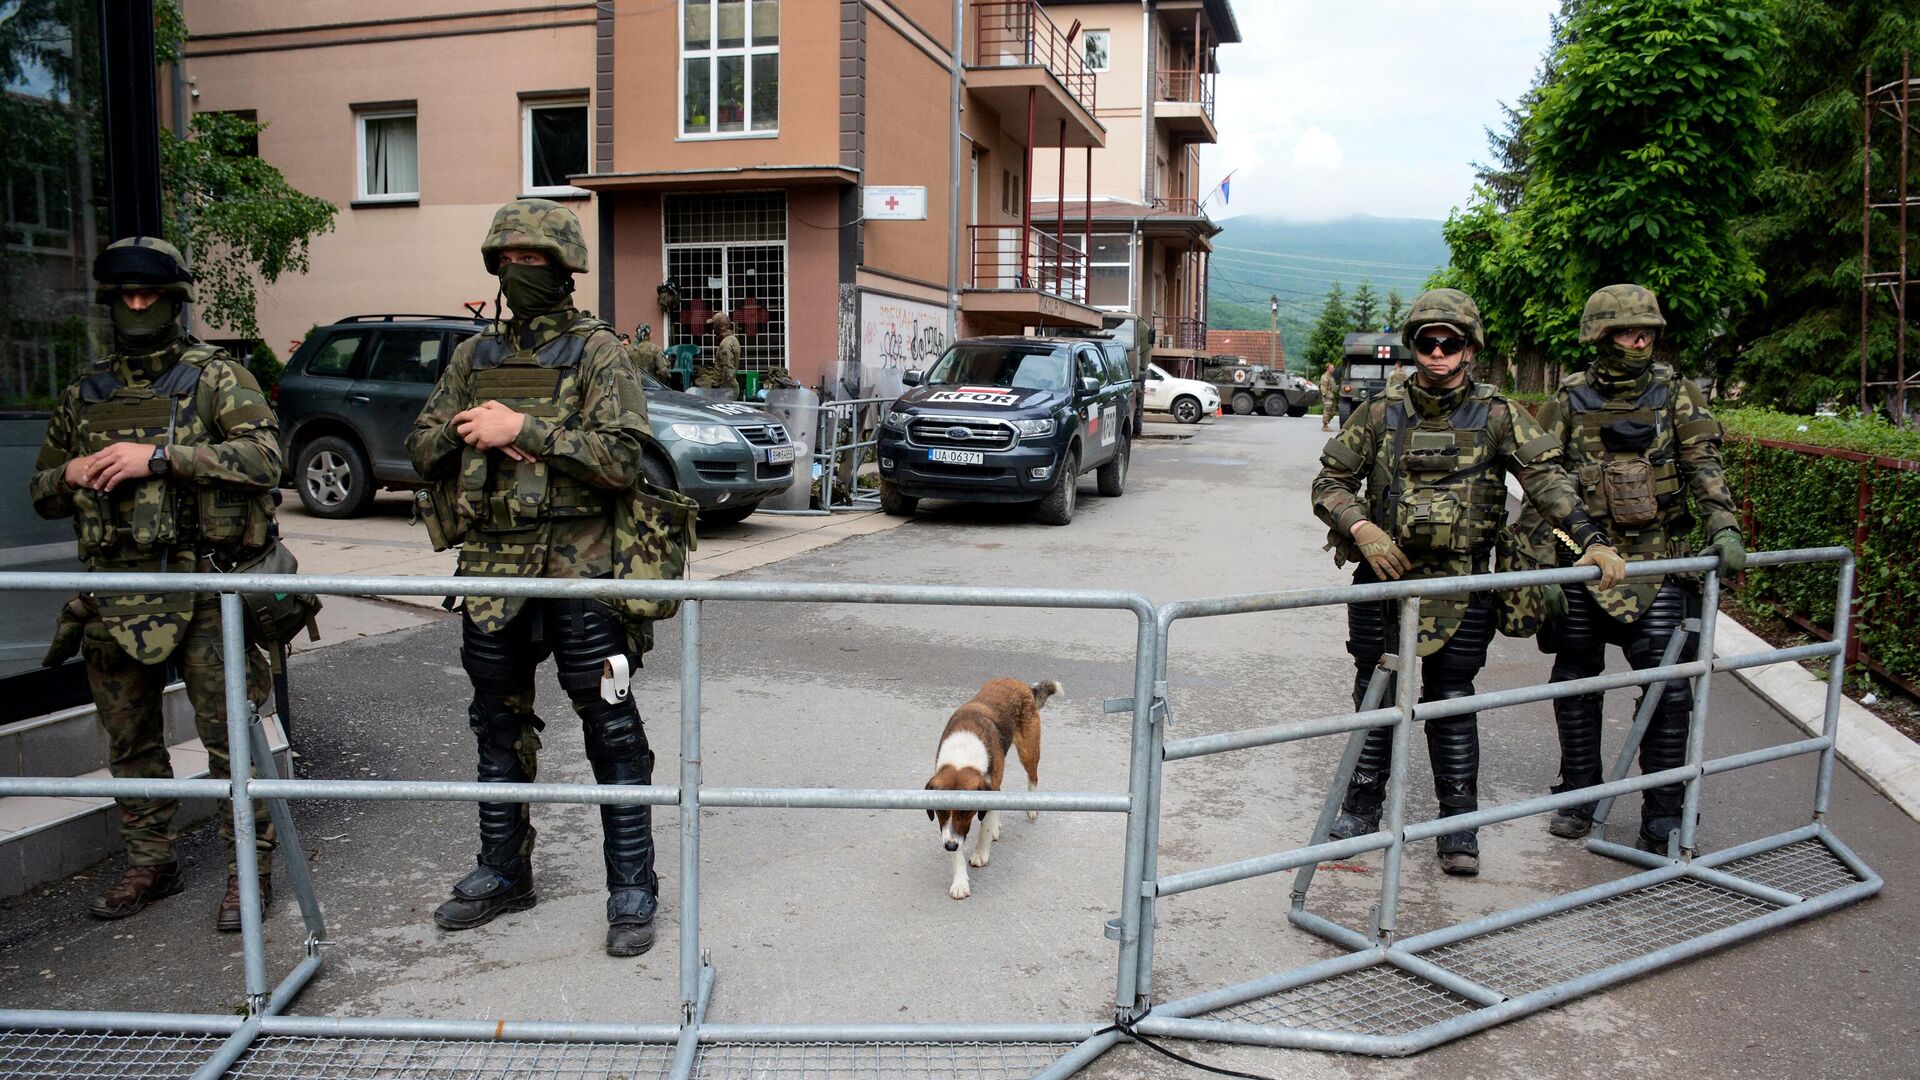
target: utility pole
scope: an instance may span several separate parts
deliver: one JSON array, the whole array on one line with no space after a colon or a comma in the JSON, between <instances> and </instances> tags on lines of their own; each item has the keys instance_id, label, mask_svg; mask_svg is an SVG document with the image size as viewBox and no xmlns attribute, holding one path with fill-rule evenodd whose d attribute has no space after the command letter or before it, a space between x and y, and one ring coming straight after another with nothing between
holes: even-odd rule
<instances>
[{"instance_id":1,"label":"utility pole","mask_svg":"<svg viewBox=\"0 0 1920 1080\"><path fill-rule=\"evenodd\" d=\"M1270 294L1270 303L1269 368L1273 368L1276 363L1278 298L1276 294Z\"/></svg>"}]
</instances>

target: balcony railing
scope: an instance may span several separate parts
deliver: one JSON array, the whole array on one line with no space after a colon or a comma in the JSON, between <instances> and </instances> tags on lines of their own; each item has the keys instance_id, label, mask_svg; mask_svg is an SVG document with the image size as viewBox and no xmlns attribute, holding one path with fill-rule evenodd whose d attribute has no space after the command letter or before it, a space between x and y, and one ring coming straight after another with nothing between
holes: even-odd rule
<instances>
[{"instance_id":1,"label":"balcony railing","mask_svg":"<svg viewBox=\"0 0 1920 1080\"><path fill-rule=\"evenodd\" d=\"M1089 114L1095 109L1095 73L1087 67L1079 38L1070 41L1036 0L975 0L974 9L977 30L975 64L982 67L1042 65L1053 74Z\"/></svg>"},{"instance_id":2,"label":"balcony railing","mask_svg":"<svg viewBox=\"0 0 1920 1080\"><path fill-rule=\"evenodd\" d=\"M1152 200L1153 207L1174 215L1187 216L1200 216L1202 212L1199 199L1188 197L1163 197Z\"/></svg>"},{"instance_id":3,"label":"balcony railing","mask_svg":"<svg viewBox=\"0 0 1920 1080\"><path fill-rule=\"evenodd\" d=\"M1211 72L1202 72L1188 68L1160 71L1158 79L1158 100L1165 101L1199 103L1204 114L1211 123L1215 117L1215 75Z\"/></svg>"},{"instance_id":4,"label":"balcony railing","mask_svg":"<svg viewBox=\"0 0 1920 1080\"><path fill-rule=\"evenodd\" d=\"M1082 304L1086 303L1087 259L1085 254L1037 230L1028 230L1026 244L1022 244L1022 227L1018 225L969 225L972 265L971 288L995 290L1035 290L1052 294Z\"/></svg>"},{"instance_id":5,"label":"balcony railing","mask_svg":"<svg viewBox=\"0 0 1920 1080\"><path fill-rule=\"evenodd\" d=\"M1207 327L1204 319L1185 316L1154 316L1155 348L1202 350L1206 348Z\"/></svg>"}]
</instances>

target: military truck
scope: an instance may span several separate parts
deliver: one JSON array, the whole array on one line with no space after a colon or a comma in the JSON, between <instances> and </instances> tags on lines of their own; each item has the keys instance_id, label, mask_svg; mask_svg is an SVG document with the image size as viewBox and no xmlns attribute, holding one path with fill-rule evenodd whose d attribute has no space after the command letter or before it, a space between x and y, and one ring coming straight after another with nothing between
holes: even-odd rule
<instances>
[{"instance_id":1,"label":"military truck","mask_svg":"<svg viewBox=\"0 0 1920 1080\"><path fill-rule=\"evenodd\" d=\"M1378 333L1348 333L1344 338L1342 364L1338 374L1340 385L1339 418L1343 427L1350 414L1361 400L1384 391L1396 363L1403 365L1406 373L1412 374L1414 355L1401 341L1397 333Z\"/></svg>"},{"instance_id":2,"label":"military truck","mask_svg":"<svg viewBox=\"0 0 1920 1080\"><path fill-rule=\"evenodd\" d=\"M1296 375L1264 365L1247 363L1243 356L1217 355L1200 360L1200 379L1215 385L1225 406L1237 415L1250 415L1259 410L1270 416L1302 416L1318 401L1319 391L1315 385Z\"/></svg>"}]
</instances>

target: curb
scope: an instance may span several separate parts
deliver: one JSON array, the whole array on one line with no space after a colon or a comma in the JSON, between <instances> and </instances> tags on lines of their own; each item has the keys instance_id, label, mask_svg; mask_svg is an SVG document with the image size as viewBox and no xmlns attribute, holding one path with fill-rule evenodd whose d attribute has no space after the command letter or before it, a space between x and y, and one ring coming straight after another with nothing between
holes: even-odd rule
<instances>
[{"instance_id":1,"label":"curb","mask_svg":"<svg viewBox=\"0 0 1920 1080\"><path fill-rule=\"evenodd\" d=\"M1920 821L1920 746L1864 707L1842 694L1839 715L1837 757L1871 786L1891 801L1912 820ZM1814 737L1822 734L1828 684L1795 662L1785 662L1734 670L1733 674L1795 725ZM1718 616L1715 641L1715 658L1769 651L1774 647L1723 611ZM1505 479L1510 496L1524 502L1524 492L1510 473Z\"/></svg>"}]
</instances>

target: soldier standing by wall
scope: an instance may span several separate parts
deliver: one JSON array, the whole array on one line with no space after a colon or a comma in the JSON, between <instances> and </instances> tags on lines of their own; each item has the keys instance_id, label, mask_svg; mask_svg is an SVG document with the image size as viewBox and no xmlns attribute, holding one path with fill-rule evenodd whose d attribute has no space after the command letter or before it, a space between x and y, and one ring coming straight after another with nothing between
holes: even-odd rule
<instances>
[{"instance_id":1,"label":"soldier standing by wall","mask_svg":"<svg viewBox=\"0 0 1920 1080\"><path fill-rule=\"evenodd\" d=\"M1320 401L1323 431L1330 430L1329 423L1338 410L1338 385L1333 362L1328 362L1319 381Z\"/></svg>"},{"instance_id":2,"label":"soldier standing by wall","mask_svg":"<svg viewBox=\"0 0 1920 1080\"><path fill-rule=\"evenodd\" d=\"M712 357L696 369L693 386L734 391L736 387L735 374L738 368L741 354L741 344L727 312L716 312L708 321L708 326L717 339Z\"/></svg>"},{"instance_id":3,"label":"soldier standing by wall","mask_svg":"<svg viewBox=\"0 0 1920 1080\"><path fill-rule=\"evenodd\" d=\"M1386 579L1443 577L1483 572L1506 515L1505 472L1516 471L1530 501L1585 548L1578 565L1599 566L1605 586L1619 583L1625 564L1590 517L1560 462L1561 450L1493 386L1473 383L1469 369L1484 340L1477 306L1458 290L1436 289L1420 295L1410 308L1401 337L1417 356L1414 377L1357 407L1338 435L1326 444L1312 492L1315 513L1329 525L1337 566L1356 561L1355 585ZM1486 658L1495 625L1493 596L1481 593L1421 597L1422 701L1469 697ZM1441 817L1477 810L1479 743L1475 713L1425 723ZM1341 839L1377 831L1390 763L1391 729L1370 730L1330 836ZM1388 645L1396 603L1350 603L1348 652L1356 659L1355 707ZM1463 829L1436 838L1444 872L1467 877L1478 873L1477 834Z\"/></svg>"},{"instance_id":4,"label":"soldier standing by wall","mask_svg":"<svg viewBox=\"0 0 1920 1080\"><path fill-rule=\"evenodd\" d=\"M35 508L44 518L74 517L81 555L93 572L212 571L243 564L272 544L270 492L279 484L282 465L276 418L250 371L220 349L195 342L179 325L181 305L193 301L192 276L178 250L162 240L138 236L115 242L94 261L95 301L109 305L114 349L91 373L66 389L53 413L30 485ZM167 664L178 666L214 779L231 777L219 600L208 594L168 593L157 595L78 595L64 608L49 666L81 651L99 719L108 736L111 774L122 779L172 777L162 711ZM171 830L175 799L118 798L129 867L89 908L98 919L122 919L183 888ZM262 910L271 903L270 863L275 837L263 805L255 804ZM228 885L215 917L217 930L241 929L238 869L230 859ZM246 659L249 700L262 703L269 691L266 658L250 645ZM221 835L232 849L233 823L230 810L221 818Z\"/></svg>"},{"instance_id":5,"label":"soldier standing by wall","mask_svg":"<svg viewBox=\"0 0 1920 1080\"><path fill-rule=\"evenodd\" d=\"M1617 284L1597 290L1584 307L1580 340L1596 351L1587 368L1567 377L1539 414L1540 425L1564 452L1568 470L1576 477L1590 513L1617 540L1628 562L1682 556L1696 520L1688 507L1689 495L1705 519L1706 553L1720 557L1722 574L1736 573L1745 567L1746 553L1719 456L1723 432L1695 383L1652 361L1654 341L1666 324L1653 292L1633 284ZM1555 653L1554 683L1600 675L1607 644L1619 645L1635 670L1656 666L1683 621L1698 614L1700 598L1694 586L1671 577L1601 588L1591 585L1563 590L1563 609L1541 635L1542 648ZM1559 793L1601 783L1602 694L1553 701L1562 754ZM1645 774L1684 763L1692 700L1690 679L1668 681L1639 750ZM1680 827L1683 787L1675 783L1644 792L1639 845L1649 851L1665 851L1668 835ZM1578 839L1590 833L1594 806L1590 804L1558 811L1548 826L1555 836ZM1523 515L1519 528L1537 538L1548 533L1535 515ZM1690 644L1679 659L1691 662L1696 652Z\"/></svg>"},{"instance_id":6,"label":"soldier standing by wall","mask_svg":"<svg viewBox=\"0 0 1920 1080\"><path fill-rule=\"evenodd\" d=\"M415 467L466 528L445 539L461 544L458 573L474 577L596 578L613 574L613 499L639 476L642 441L649 429L641 383L609 326L572 307L573 274L587 271L587 249L573 211L548 200L522 198L499 209L480 249L487 269L496 275L513 316L458 346L408 439ZM650 784L654 759L632 698L602 693L602 664L631 665L644 649L611 608L597 601L541 600L470 596L464 607L462 661L475 691L467 716L478 743L479 781L528 782L536 777L541 720L533 713L535 667L550 654L557 661L560 681L585 728L586 752L601 784ZM478 867L457 883L432 917L445 930L466 930L536 903L531 857L535 837L527 803L480 803ZM613 956L637 956L651 946L658 891L649 805L602 805L608 898L606 951Z\"/></svg>"}]
</instances>

